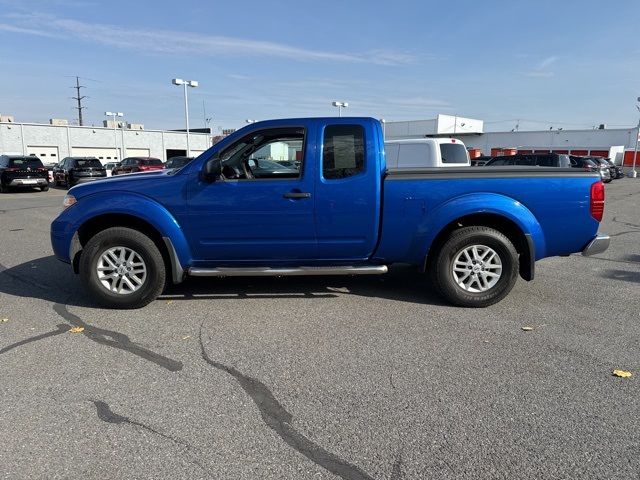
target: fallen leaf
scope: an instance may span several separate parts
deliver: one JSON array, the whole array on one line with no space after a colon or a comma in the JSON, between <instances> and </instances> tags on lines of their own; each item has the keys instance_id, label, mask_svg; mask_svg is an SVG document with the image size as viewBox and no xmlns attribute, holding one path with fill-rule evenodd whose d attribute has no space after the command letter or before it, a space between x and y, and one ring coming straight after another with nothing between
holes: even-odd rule
<instances>
[{"instance_id":1,"label":"fallen leaf","mask_svg":"<svg viewBox=\"0 0 640 480\"><path fill-rule=\"evenodd\" d=\"M182 340L185 340L191 338L191 336L189 335L182 337Z\"/></svg>"},{"instance_id":2,"label":"fallen leaf","mask_svg":"<svg viewBox=\"0 0 640 480\"><path fill-rule=\"evenodd\" d=\"M9 319L7 318L2 318L0 321L0 323L5 323L9 321Z\"/></svg>"},{"instance_id":3,"label":"fallen leaf","mask_svg":"<svg viewBox=\"0 0 640 480\"><path fill-rule=\"evenodd\" d=\"M622 378L627 378L632 376L632 373L628 371L620 370L617 369L612 371L613 375Z\"/></svg>"},{"instance_id":4,"label":"fallen leaf","mask_svg":"<svg viewBox=\"0 0 640 480\"><path fill-rule=\"evenodd\" d=\"M173 300L169 300L165 303L167 303L167 305L169 305L173 303Z\"/></svg>"},{"instance_id":5,"label":"fallen leaf","mask_svg":"<svg viewBox=\"0 0 640 480\"><path fill-rule=\"evenodd\" d=\"M524 326L520 328L524 331L533 331L534 329L534 327L526 326Z\"/></svg>"},{"instance_id":6,"label":"fallen leaf","mask_svg":"<svg viewBox=\"0 0 640 480\"><path fill-rule=\"evenodd\" d=\"M84 327L74 327L69 330L70 333L80 333L84 331Z\"/></svg>"}]
</instances>

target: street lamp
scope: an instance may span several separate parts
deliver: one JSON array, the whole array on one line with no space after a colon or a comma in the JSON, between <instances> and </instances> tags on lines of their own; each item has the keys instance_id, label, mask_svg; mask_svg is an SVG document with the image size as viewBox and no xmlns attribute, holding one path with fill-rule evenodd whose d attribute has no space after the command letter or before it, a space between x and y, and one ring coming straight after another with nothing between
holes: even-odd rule
<instances>
[{"instance_id":1,"label":"street lamp","mask_svg":"<svg viewBox=\"0 0 640 480\"><path fill-rule=\"evenodd\" d=\"M113 122L114 134L114 146L116 154L117 156L118 154L117 137L117 126L116 117L123 117L123 113L121 112L105 112L105 116L112 117ZM119 156L121 161L124 154L124 143L123 145L122 151Z\"/></svg>"},{"instance_id":2,"label":"street lamp","mask_svg":"<svg viewBox=\"0 0 640 480\"><path fill-rule=\"evenodd\" d=\"M341 114L342 108L346 108L349 106L348 102L333 101L332 104L333 106L338 108L339 110L339 117L341 117Z\"/></svg>"},{"instance_id":3,"label":"street lamp","mask_svg":"<svg viewBox=\"0 0 640 480\"><path fill-rule=\"evenodd\" d=\"M190 157L191 155L190 150L189 127L188 99L187 87L198 87L198 81L192 80L185 80L177 78L172 79L172 84L179 86L182 85L184 88L185 115L186 128L187 156Z\"/></svg>"}]
</instances>

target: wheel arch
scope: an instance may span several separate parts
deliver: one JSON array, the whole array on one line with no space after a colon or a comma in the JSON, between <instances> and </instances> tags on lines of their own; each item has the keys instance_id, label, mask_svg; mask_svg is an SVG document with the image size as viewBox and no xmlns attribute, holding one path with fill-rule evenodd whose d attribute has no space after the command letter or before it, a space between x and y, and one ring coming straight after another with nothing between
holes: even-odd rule
<instances>
[{"instance_id":1,"label":"wheel arch","mask_svg":"<svg viewBox=\"0 0 640 480\"><path fill-rule=\"evenodd\" d=\"M434 238L426 254L423 267L425 271L429 268L429 264L434 258L433 252L437 252L453 232L461 228L472 226L482 226L494 229L505 235L513 244L519 255L519 274L523 279L528 281L533 280L535 273L535 261L536 257L535 242L531 233L526 232L513 220L506 216L491 212L479 212L464 215L446 224L437 234Z\"/></svg>"}]
</instances>

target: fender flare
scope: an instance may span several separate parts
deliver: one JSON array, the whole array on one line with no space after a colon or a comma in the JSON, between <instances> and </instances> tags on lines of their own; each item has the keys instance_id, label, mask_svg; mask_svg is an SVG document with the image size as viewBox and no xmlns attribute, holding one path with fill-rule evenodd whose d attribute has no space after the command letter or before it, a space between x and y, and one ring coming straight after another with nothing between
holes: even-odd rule
<instances>
[{"instance_id":1,"label":"fender flare","mask_svg":"<svg viewBox=\"0 0 640 480\"><path fill-rule=\"evenodd\" d=\"M426 261L434 241L447 226L460 219L468 216L482 214L502 217L510 221L518 227L524 235L530 261L523 270L529 271L528 275L532 278L535 260L546 257L546 241L542 227L533 213L524 205L518 201L505 195L492 193L474 193L456 197L437 207L428 217L427 221L418 230L425 232L425 245L422 258Z\"/></svg>"},{"instance_id":2,"label":"fender flare","mask_svg":"<svg viewBox=\"0 0 640 480\"><path fill-rule=\"evenodd\" d=\"M151 225L159 234L167 250L171 263L174 284L181 281L186 267L190 265L192 261L191 251L184 232L174 216L162 205L149 197L135 193L124 191L109 191L89 195L78 200L82 207L82 213L76 216L73 221L74 238L77 237L79 229L89 221L103 215L125 215L139 219ZM72 241L72 245L76 242Z\"/></svg>"}]
</instances>

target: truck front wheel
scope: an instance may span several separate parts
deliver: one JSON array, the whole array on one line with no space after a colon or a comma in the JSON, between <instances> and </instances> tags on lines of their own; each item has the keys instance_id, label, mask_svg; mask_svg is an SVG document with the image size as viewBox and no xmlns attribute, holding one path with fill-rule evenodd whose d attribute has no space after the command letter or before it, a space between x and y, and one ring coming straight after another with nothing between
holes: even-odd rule
<instances>
[{"instance_id":1,"label":"truck front wheel","mask_svg":"<svg viewBox=\"0 0 640 480\"><path fill-rule=\"evenodd\" d=\"M112 227L98 233L87 242L81 255L79 269L83 283L91 295L100 305L110 308L134 309L146 306L161 294L165 284L166 271L162 256L156 244L146 235L136 230L122 227Z\"/></svg>"},{"instance_id":2,"label":"truck front wheel","mask_svg":"<svg viewBox=\"0 0 640 480\"><path fill-rule=\"evenodd\" d=\"M516 282L519 270L518 255L511 241L499 231L487 227L473 226L454 231L439 250L430 265L430 273L433 284L442 296L455 305L466 307L486 307L501 301L510 291Z\"/></svg>"}]
</instances>

